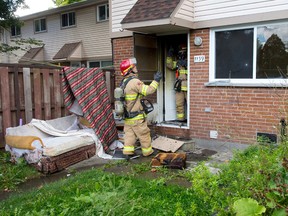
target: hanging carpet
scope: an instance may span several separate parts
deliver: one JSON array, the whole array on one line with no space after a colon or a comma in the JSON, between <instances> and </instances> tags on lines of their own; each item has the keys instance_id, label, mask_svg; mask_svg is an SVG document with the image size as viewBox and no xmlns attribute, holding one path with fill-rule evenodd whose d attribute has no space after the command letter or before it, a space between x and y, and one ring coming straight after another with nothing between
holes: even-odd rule
<instances>
[{"instance_id":1,"label":"hanging carpet","mask_svg":"<svg viewBox=\"0 0 288 216\"><path fill-rule=\"evenodd\" d=\"M64 103L68 110L70 109L76 99L82 109L84 117L86 118L95 132L102 144L105 151L107 151L112 142L118 139L118 133L113 115L109 97L103 71L96 68L81 68L63 67L63 75L62 82L64 97Z\"/></svg>"}]
</instances>

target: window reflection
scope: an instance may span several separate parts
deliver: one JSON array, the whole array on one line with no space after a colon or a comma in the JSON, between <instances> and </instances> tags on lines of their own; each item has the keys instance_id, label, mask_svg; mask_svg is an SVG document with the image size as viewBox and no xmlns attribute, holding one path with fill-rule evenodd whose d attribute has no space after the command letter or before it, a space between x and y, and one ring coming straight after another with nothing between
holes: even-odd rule
<instances>
[{"instance_id":1,"label":"window reflection","mask_svg":"<svg viewBox=\"0 0 288 216\"><path fill-rule=\"evenodd\" d=\"M265 78L287 78L288 70L288 53L287 55L288 49L288 24L280 24L278 25L268 25L257 28L257 64L256 77L264 79Z\"/></svg>"}]
</instances>

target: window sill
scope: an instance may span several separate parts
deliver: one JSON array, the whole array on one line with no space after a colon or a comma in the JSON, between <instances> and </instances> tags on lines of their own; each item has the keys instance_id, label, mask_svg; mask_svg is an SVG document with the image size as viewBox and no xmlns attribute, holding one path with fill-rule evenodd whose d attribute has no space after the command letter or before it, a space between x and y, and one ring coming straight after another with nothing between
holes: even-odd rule
<instances>
[{"instance_id":1,"label":"window sill","mask_svg":"<svg viewBox=\"0 0 288 216\"><path fill-rule=\"evenodd\" d=\"M235 87L261 87L263 88L288 87L288 82L286 81L278 82L274 82L273 84L272 80L270 83L269 81L264 83L259 83L237 82L237 83L229 81L211 81L213 82L208 82L204 84L204 86L209 87L228 87L226 86Z\"/></svg>"}]
</instances>

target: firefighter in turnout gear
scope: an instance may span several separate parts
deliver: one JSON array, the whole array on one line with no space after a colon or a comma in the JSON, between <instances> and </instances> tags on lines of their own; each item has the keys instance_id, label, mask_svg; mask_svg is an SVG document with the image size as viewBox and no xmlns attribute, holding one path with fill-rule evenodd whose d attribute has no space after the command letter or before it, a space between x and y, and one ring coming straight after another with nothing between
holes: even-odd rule
<instances>
[{"instance_id":1,"label":"firefighter in turnout gear","mask_svg":"<svg viewBox=\"0 0 288 216\"><path fill-rule=\"evenodd\" d=\"M177 59L176 78L174 88L176 92L176 117L178 121L186 121L185 116L185 107L187 99L187 47L183 45L181 45L178 52Z\"/></svg>"},{"instance_id":2,"label":"firefighter in turnout gear","mask_svg":"<svg viewBox=\"0 0 288 216\"><path fill-rule=\"evenodd\" d=\"M135 58L131 58L122 61L120 65L121 75L124 76L122 83L129 79L130 79L126 85L124 89L125 100L124 129L124 144L123 155L133 155L137 138L139 139L143 156L150 156L153 152L151 141L150 129L148 127L146 118L147 114L144 110L141 100L144 96L150 95L156 91L162 76L161 72L157 72L154 76L154 80L149 85L145 85L138 77L137 63ZM129 77L133 77L132 79Z\"/></svg>"}]
</instances>

